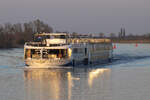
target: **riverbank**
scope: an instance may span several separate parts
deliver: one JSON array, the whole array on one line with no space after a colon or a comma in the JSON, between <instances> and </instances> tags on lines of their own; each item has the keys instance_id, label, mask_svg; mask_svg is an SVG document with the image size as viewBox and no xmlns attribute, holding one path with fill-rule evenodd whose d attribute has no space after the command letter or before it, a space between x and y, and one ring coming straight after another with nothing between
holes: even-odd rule
<instances>
[{"instance_id":1,"label":"riverbank","mask_svg":"<svg viewBox=\"0 0 150 100\"><path fill-rule=\"evenodd\" d=\"M136 40L122 39L123 40L118 39L112 39L112 42L115 43L150 43L150 40L146 39L148 40L144 40L140 39Z\"/></svg>"},{"instance_id":2,"label":"riverbank","mask_svg":"<svg viewBox=\"0 0 150 100\"><path fill-rule=\"evenodd\" d=\"M150 40L147 39L143 40L139 39L135 40L123 39L112 39L112 43L140 43L147 44L145 43L149 44L150 42ZM23 48L24 46L25 45L20 45L16 44L18 45L14 45L10 47L8 46L0 47L0 49L5 49L18 48Z\"/></svg>"}]
</instances>

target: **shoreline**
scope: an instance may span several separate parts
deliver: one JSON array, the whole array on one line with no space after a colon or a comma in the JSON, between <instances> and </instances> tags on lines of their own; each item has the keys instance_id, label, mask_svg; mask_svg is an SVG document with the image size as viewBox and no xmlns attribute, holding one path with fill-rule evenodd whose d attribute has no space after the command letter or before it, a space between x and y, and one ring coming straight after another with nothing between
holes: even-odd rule
<instances>
[{"instance_id":1,"label":"shoreline","mask_svg":"<svg viewBox=\"0 0 150 100\"><path fill-rule=\"evenodd\" d=\"M141 43L145 44L149 44L150 42L150 40L140 40L142 39L138 40L126 40L128 39L120 40L116 40L118 39L114 40L112 38L112 43L139 43L143 44Z\"/></svg>"},{"instance_id":2,"label":"shoreline","mask_svg":"<svg viewBox=\"0 0 150 100\"><path fill-rule=\"evenodd\" d=\"M150 40L112 40L112 43L125 44L131 43L132 44L138 43L141 44L150 44ZM8 47L0 48L0 50L5 49L9 49L20 48L24 48L24 45L17 45L13 47Z\"/></svg>"}]
</instances>

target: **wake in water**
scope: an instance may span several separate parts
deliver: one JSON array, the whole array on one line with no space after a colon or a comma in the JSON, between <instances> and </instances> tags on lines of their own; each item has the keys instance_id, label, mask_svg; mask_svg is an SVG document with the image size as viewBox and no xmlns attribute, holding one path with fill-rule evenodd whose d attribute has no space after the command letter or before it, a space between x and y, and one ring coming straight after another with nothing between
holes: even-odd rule
<instances>
[{"instance_id":1,"label":"wake in water","mask_svg":"<svg viewBox=\"0 0 150 100\"><path fill-rule=\"evenodd\" d=\"M17 59L15 58L19 59L23 59L23 57L17 56L5 55L0 55L0 56L5 57L14 58Z\"/></svg>"},{"instance_id":2,"label":"wake in water","mask_svg":"<svg viewBox=\"0 0 150 100\"><path fill-rule=\"evenodd\" d=\"M111 63L101 64L99 65L81 66L81 68L91 68L89 67L94 68L100 68L114 66L119 66L121 64L125 64L135 62L140 62L144 60L150 59L150 45L144 44L141 45L137 48L136 49L133 45L127 44L119 44L117 45L117 49L115 49L113 53L114 57L115 58L113 58ZM23 52L23 49L13 49L9 50L0 50L0 68L24 68L25 64L24 63L23 54L24 56ZM78 68L80 68L79 66Z\"/></svg>"},{"instance_id":3,"label":"wake in water","mask_svg":"<svg viewBox=\"0 0 150 100\"><path fill-rule=\"evenodd\" d=\"M149 55L145 56L136 56L122 55L114 55L114 58L112 60L112 64L111 62L112 65L123 64L134 62L138 61L139 59L139 61L142 60L150 59L150 56Z\"/></svg>"}]
</instances>

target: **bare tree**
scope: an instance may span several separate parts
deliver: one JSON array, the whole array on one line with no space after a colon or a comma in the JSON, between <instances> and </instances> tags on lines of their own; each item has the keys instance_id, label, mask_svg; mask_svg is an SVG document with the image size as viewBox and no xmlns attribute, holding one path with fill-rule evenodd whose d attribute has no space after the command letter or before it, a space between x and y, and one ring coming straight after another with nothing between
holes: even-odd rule
<instances>
[{"instance_id":1,"label":"bare tree","mask_svg":"<svg viewBox=\"0 0 150 100\"><path fill-rule=\"evenodd\" d=\"M38 19L34 21L33 20L34 32L40 33L43 32L49 32L47 33L53 32L52 26L51 28L48 24L46 24L42 21L41 21Z\"/></svg>"},{"instance_id":2,"label":"bare tree","mask_svg":"<svg viewBox=\"0 0 150 100\"><path fill-rule=\"evenodd\" d=\"M38 18L38 20L31 21L23 24L23 25L20 23L15 24L7 23L3 24L5 25L0 25L0 48L4 48L15 47L15 45L22 45L25 43L23 42L30 41L33 39L33 35L36 33L44 32L48 33L53 32L52 26L51 28L48 24L45 24L42 20L41 22Z\"/></svg>"},{"instance_id":3,"label":"bare tree","mask_svg":"<svg viewBox=\"0 0 150 100\"><path fill-rule=\"evenodd\" d=\"M101 38L105 37L105 34L101 32L99 34L100 39Z\"/></svg>"}]
</instances>

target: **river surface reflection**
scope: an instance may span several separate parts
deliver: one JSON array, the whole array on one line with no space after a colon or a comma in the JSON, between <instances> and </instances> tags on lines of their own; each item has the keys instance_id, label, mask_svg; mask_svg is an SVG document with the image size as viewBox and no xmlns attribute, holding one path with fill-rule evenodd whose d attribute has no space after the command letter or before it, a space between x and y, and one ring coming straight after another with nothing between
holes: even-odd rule
<instances>
[{"instance_id":1,"label":"river surface reflection","mask_svg":"<svg viewBox=\"0 0 150 100\"><path fill-rule=\"evenodd\" d=\"M76 68L74 69L25 69L24 72L24 78L26 94L26 100L72 100L72 99L76 100L84 98L84 100L86 100L86 98L89 100L91 100L88 98L95 99L99 99L105 97L109 97L111 94L110 84L105 84L109 82L106 81L110 81L110 77L111 71L109 68L90 69L80 68ZM99 95L103 95L104 96L99 96Z\"/></svg>"},{"instance_id":2,"label":"river surface reflection","mask_svg":"<svg viewBox=\"0 0 150 100\"><path fill-rule=\"evenodd\" d=\"M149 100L150 98L150 44L139 44L137 48L134 44L116 44L116 48L113 53L114 57L113 62L103 65L91 66L87 67L87 66L80 68L79 66L75 68L71 67L72 68L46 69L30 69L24 68L23 49L18 49L0 50L0 100Z\"/></svg>"}]
</instances>

